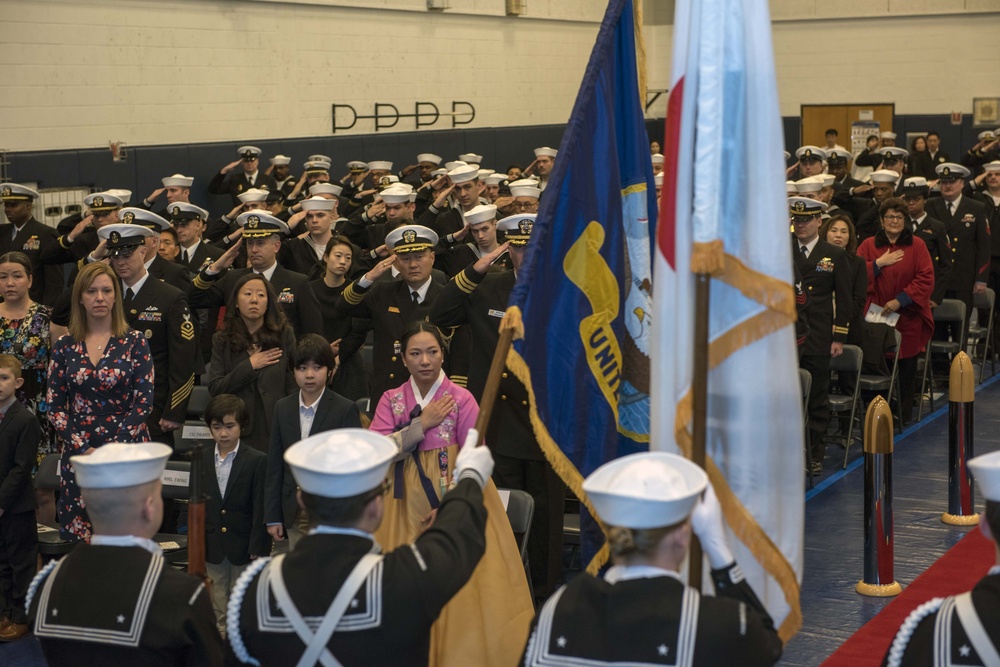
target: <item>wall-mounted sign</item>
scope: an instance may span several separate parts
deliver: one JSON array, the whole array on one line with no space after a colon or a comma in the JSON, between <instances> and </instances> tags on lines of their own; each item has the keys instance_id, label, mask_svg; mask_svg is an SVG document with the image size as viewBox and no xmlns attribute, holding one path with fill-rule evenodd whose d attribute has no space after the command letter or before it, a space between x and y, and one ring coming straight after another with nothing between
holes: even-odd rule
<instances>
[{"instance_id":1,"label":"wall-mounted sign","mask_svg":"<svg viewBox=\"0 0 1000 667\"><path fill-rule=\"evenodd\" d=\"M951 114L951 125L961 125L963 116L963 112L959 111L952 111Z\"/></svg>"},{"instance_id":2,"label":"wall-mounted sign","mask_svg":"<svg viewBox=\"0 0 1000 667\"><path fill-rule=\"evenodd\" d=\"M974 98L974 111L973 126L996 126L1000 121L1000 98Z\"/></svg>"},{"instance_id":3,"label":"wall-mounted sign","mask_svg":"<svg viewBox=\"0 0 1000 667\"><path fill-rule=\"evenodd\" d=\"M375 132L395 127L401 118L413 118L417 129L434 125L444 116L451 117L451 127L470 124L474 120L476 112L472 103L465 101L451 101L451 112L441 112L436 104L431 102L414 102L414 113L401 113L393 103L374 103L373 112L369 115L360 115L352 105L344 104L332 104L332 133L353 128L359 120L373 120Z\"/></svg>"}]
</instances>

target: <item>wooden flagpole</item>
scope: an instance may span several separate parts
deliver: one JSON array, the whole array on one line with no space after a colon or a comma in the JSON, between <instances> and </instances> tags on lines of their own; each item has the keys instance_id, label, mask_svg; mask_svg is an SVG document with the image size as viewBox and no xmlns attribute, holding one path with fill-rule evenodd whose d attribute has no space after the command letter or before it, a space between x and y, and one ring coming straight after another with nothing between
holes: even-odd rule
<instances>
[{"instance_id":1,"label":"wooden flagpole","mask_svg":"<svg viewBox=\"0 0 1000 667\"><path fill-rule=\"evenodd\" d=\"M693 353L692 404L692 439L691 460L704 469L706 456L709 334L709 308L711 276L707 273L697 273L695 279L695 311ZM700 591L702 587L702 552L700 543L696 537L692 536L689 561L689 585Z\"/></svg>"},{"instance_id":2,"label":"wooden flagpole","mask_svg":"<svg viewBox=\"0 0 1000 667\"><path fill-rule=\"evenodd\" d=\"M515 331L513 327L501 327L500 336L492 362L480 404L480 408L475 426L479 434L477 446L482 445L499 389L501 375L506 364L506 359L513 340Z\"/></svg>"}]
</instances>

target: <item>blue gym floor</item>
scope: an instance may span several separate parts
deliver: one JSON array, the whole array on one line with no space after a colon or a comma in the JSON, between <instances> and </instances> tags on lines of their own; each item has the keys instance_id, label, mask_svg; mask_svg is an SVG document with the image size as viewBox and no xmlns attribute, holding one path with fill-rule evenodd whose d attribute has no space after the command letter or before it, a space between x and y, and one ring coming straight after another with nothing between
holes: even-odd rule
<instances>
[{"instance_id":1,"label":"blue gym floor","mask_svg":"<svg viewBox=\"0 0 1000 667\"><path fill-rule=\"evenodd\" d=\"M780 665L813 667L823 662L849 637L893 600L860 596L853 590L863 574L863 488L861 447L853 445L846 470L842 470L843 448L835 444L828 444L823 475L806 495L804 570L801 599L804 622L802 629L787 645ZM893 481L896 579L904 588L971 529L947 526L939 518L947 508L948 444L948 405L946 396L935 402L936 411L928 416L926 400L924 420L897 435L893 463ZM1000 376L988 378L977 388L975 411L975 453L980 454L1000 449ZM977 494L977 511L982 509L982 498Z\"/></svg>"}]
</instances>

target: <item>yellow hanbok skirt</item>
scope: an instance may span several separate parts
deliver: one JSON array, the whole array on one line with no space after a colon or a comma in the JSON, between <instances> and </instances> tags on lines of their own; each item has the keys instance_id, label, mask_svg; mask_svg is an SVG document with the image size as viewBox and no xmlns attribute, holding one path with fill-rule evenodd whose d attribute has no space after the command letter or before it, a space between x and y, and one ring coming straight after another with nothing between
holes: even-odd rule
<instances>
[{"instance_id":1,"label":"yellow hanbok skirt","mask_svg":"<svg viewBox=\"0 0 1000 667\"><path fill-rule=\"evenodd\" d=\"M504 508L494 484L491 480L483 490L484 504L488 513L486 528L486 550L469 581L444 608L432 628L429 667L508 667L517 664L523 652L534 614L533 604L520 554ZM395 499L391 490L386 498L383 522L375 535L384 553L414 541L423 530L422 520L432 511L420 481L416 465L411 457L404 462L405 498ZM439 449L416 452L424 471L441 498ZM450 480L459 448L454 445L448 447L448 472ZM389 482L393 484L393 475L390 469Z\"/></svg>"}]
</instances>

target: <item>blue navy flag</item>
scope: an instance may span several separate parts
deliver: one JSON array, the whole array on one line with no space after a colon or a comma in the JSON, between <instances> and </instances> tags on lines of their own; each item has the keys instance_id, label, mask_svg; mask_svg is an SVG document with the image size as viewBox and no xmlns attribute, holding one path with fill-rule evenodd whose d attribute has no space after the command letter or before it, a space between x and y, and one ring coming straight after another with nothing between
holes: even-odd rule
<instances>
[{"instance_id":1,"label":"blue navy flag","mask_svg":"<svg viewBox=\"0 0 1000 667\"><path fill-rule=\"evenodd\" d=\"M509 306L520 311L525 333L508 355L508 365L530 391L532 424L543 451L567 485L588 506L581 480L606 461L649 448L649 336L652 310L651 235L655 228L656 200L648 138L644 127L636 64L632 0L612 0L607 10L551 174ZM584 531L583 557L595 556L604 538L599 530ZM591 563L596 568L603 557Z\"/></svg>"}]
</instances>

